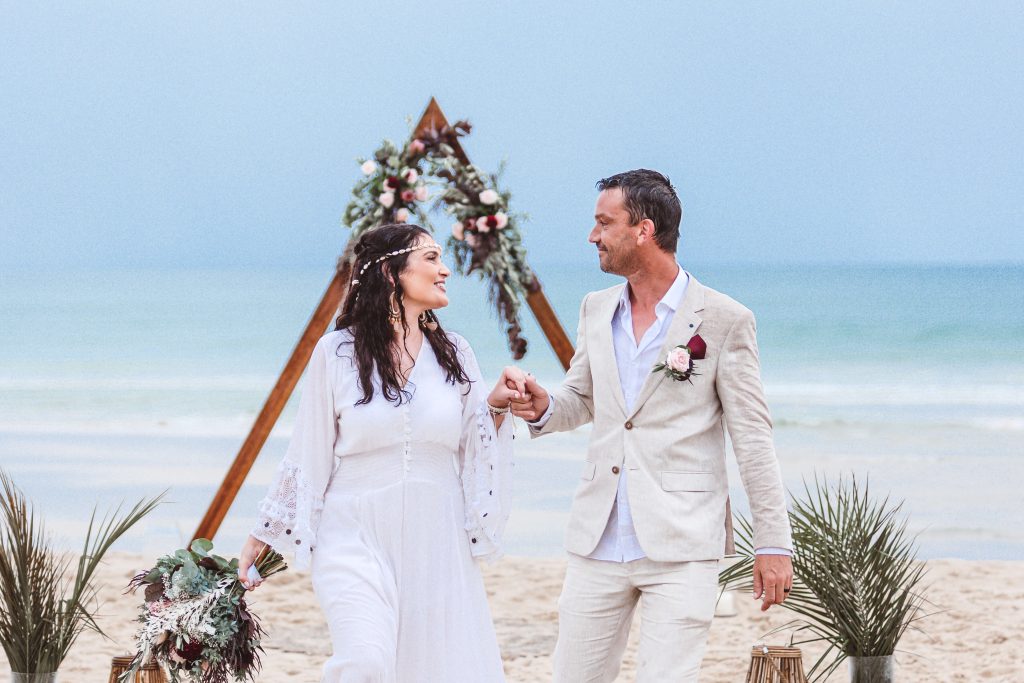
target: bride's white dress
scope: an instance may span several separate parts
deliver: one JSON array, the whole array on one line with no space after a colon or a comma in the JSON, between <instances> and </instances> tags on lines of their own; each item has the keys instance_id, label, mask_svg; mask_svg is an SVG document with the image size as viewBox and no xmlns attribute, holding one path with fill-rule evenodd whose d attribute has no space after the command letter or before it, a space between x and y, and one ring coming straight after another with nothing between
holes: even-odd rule
<instances>
[{"instance_id":1,"label":"bride's white dress","mask_svg":"<svg viewBox=\"0 0 1024 683\"><path fill-rule=\"evenodd\" d=\"M504 681L502 664L480 572L474 558L497 558L510 500L512 421L508 417L497 431L484 403L488 393L473 352L463 338L452 334L471 385L450 384L426 339L407 383L408 398L398 407L384 399L377 382L372 402L362 405L350 333L344 330L325 334L312 353L290 446L265 499L253 535L280 550L295 550L297 567L311 567L314 588L329 623L334 653L324 666L323 682L451 683Z\"/></svg>"}]
</instances>

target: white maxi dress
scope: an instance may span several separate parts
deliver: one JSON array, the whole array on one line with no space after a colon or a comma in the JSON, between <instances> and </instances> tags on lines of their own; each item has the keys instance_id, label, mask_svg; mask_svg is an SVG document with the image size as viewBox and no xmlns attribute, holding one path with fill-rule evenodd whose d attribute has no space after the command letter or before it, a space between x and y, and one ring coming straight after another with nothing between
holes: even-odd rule
<instances>
[{"instance_id":1,"label":"white maxi dress","mask_svg":"<svg viewBox=\"0 0 1024 683\"><path fill-rule=\"evenodd\" d=\"M484 403L490 389L484 385L476 358L464 339L452 334L471 385L446 383L444 372L426 339L405 387L410 397L397 406L383 398L377 378L372 402L362 405L350 333L341 329L320 339L311 357L291 442L261 508L253 535L279 550L294 550L297 568L311 568L313 585L329 626L334 653L324 666L323 683L487 683L504 680L502 663L477 559L497 559L511 498L512 422L508 417L497 431Z\"/></svg>"}]
</instances>

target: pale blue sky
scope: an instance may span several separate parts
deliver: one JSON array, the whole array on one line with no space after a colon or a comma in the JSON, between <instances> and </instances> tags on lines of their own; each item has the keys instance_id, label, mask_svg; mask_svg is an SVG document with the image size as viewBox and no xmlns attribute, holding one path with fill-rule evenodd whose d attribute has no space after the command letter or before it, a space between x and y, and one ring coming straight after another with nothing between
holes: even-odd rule
<instances>
[{"instance_id":1,"label":"pale blue sky","mask_svg":"<svg viewBox=\"0 0 1024 683\"><path fill-rule=\"evenodd\" d=\"M383 137L404 137L406 116L418 116L432 94L451 118L470 118L476 129L465 147L480 167L492 168L505 157L517 209L531 213L525 240L535 264L593 256L585 240L595 197L594 180L614 172L645 165L668 173L677 185L685 207L681 259L691 262L1024 262L1024 5L1018 2L784 3L360 2L0 2L0 267L331 266L346 236L338 221L359 172L353 157L371 152Z\"/></svg>"}]
</instances>

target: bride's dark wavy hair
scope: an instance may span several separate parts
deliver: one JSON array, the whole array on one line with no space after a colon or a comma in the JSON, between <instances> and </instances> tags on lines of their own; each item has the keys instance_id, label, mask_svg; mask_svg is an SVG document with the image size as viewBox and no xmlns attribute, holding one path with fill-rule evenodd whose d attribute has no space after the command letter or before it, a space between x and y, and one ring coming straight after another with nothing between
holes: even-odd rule
<instances>
[{"instance_id":1,"label":"bride's dark wavy hair","mask_svg":"<svg viewBox=\"0 0 1024 683\"><path fill-rule=\"evenodd\" d=\"M387 318L392 302L396 300L405 336L410 331L405 320L404 294L398 275L405 270L411 252L391 256L376 264L377 259L387 254L413 246L421 235L432 236L421 226L405 224L387 224L363 233L354 247L353 278L358 281L350 286L336 324L336 330L349 329L353 338L353 348L362 396L357 405L370 403L374 394L373 372L377 371L385 399L397 405L412 397L402 385L399 364L400 354L395 342L394 328ZM423 332L450 384L469 384L470 380L459 360L457 344L442 328L434 311L427 311L428 321L438 323L435 331L424 327Z\"/></svg>"}]
</instances>

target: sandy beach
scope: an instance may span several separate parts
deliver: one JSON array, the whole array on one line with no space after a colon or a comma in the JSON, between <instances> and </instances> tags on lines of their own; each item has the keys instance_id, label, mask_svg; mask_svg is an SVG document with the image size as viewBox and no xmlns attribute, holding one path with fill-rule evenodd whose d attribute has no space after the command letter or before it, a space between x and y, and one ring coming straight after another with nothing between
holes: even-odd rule
<instances>
[{"instance_id":1,"label":"sandy beach","mask_svg":"<svg viewBox=\"0 0 1024 683\"><path fill-rule=\"evenodd\" d=\"M1024 680L1024 650L1018 646L1024 635L1024 562L931 560L928 583L935 613L921 623L921 632L909 631L898 659L897 678L901 683L952 683L965 682L1018 683ZM565 566L563 560L511 557L485 569L485 575L509 683L531 683L551 680L551 655L557 631L556 603ZM260 682L315 683L330 647L324 622L306 573L289 570L261 587L253 596L253 605L269 632ZM120 594L133 571L146 565L149 557L121 553L110 556L100 577L104 607L99 622L114 642L90 633L82 637L60 671L61 683L106 682L112 656L129 651L139 597ZM774 607L767 615L758 611L758 603L744 597L737 600L737 616L715 618L701 678L704 683L737 683L745 679L751 645L762 642L763 634L792 620L789 612ZM632 681L635 668L636 624L618 681ZM809 667L819 649L805 645L805 667ZM844 665L828 680L845 682L847 673ZM783 644L786 637L780 634L770 639L772 644ZM8 666L0 653L0 667Z\"/></svg>"}]
</instances>

